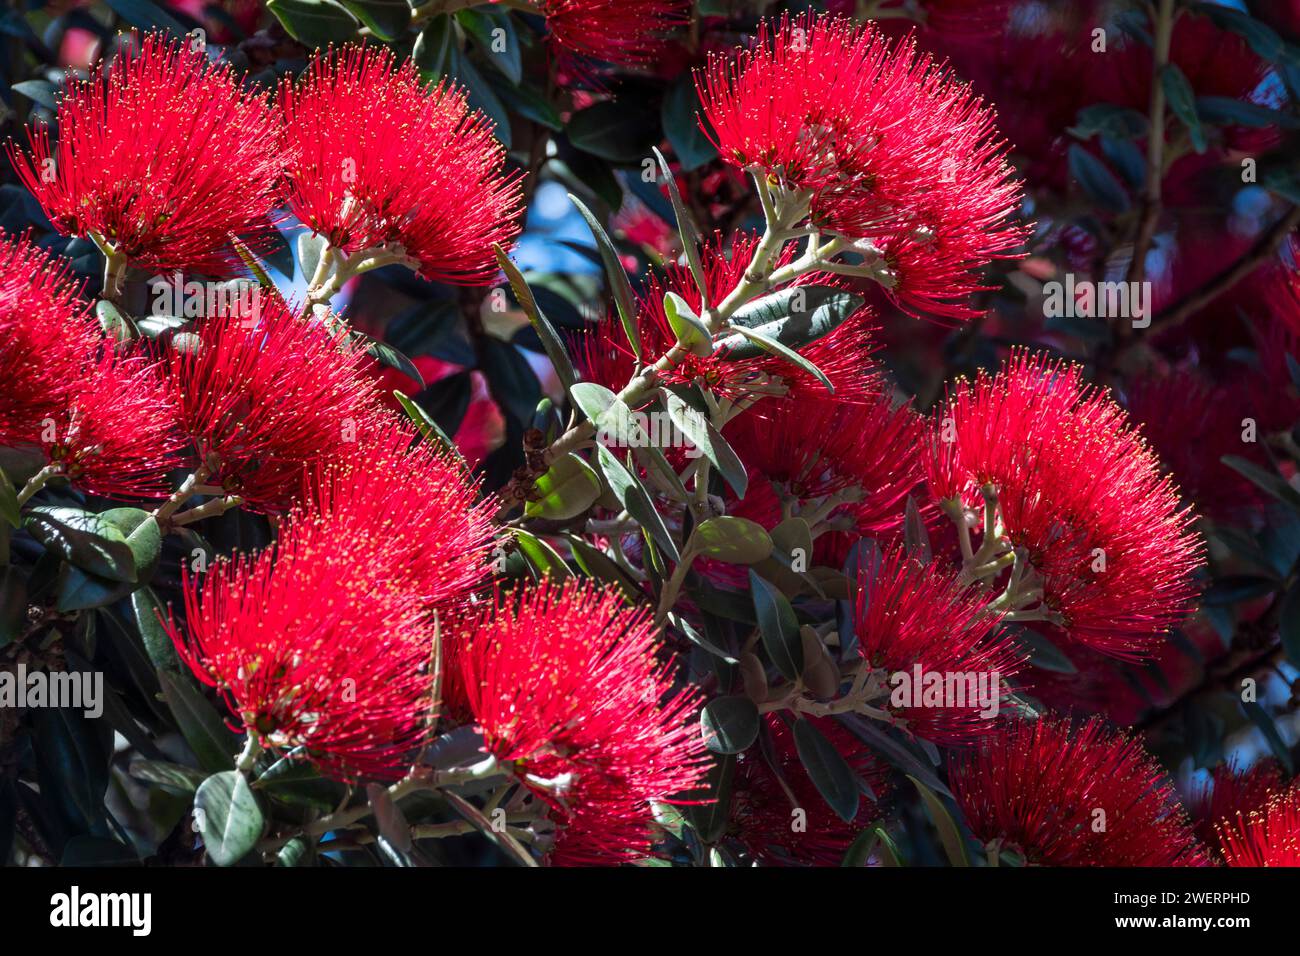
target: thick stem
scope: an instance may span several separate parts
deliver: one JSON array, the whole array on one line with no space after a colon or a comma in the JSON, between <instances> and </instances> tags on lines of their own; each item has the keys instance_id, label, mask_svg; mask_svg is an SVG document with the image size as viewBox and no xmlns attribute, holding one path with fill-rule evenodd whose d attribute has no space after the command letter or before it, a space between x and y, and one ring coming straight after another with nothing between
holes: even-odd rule
<instances>
[{"instance_id":1,"label":"thick stem","mask_svg":"<svg viewBox=\"0 0 1300 956\"><path fill-rule=\"evenodd\" d=\"M180 527L211 517L220 515L239 506L244 502L240 496L227 496L222 498L216 498L202 505L178 514L171 518L170 523L173 527Z\"/></svg>"},{"instance_id":2,"label":"thick stem","mask_svg":"<svg viewBox=\"0 0 1300 956\"><path fill-rule=\"evenodd\" d=\"M61 467L54 465L47 465L38 471L17 494L17 502L20 508L43 488L50 480L61 473Z\"/></svg>"},{"instance_id":3,"label":"thick stem","mask_svg":"<svg viewBox=\"0 0 1300 956\"><path fill-rule=\"evenodd\" d=\"M205 463L197 468L166 501L153 512L153 517L161 523L167 521L195 491L196 487L202 485L215 469Z\"/></svg>"},{"instance_id":4,"label":"thick stem","mask_svg":"<svg viewBox=\"0 0 1300 956\"><path fill-rule=\"evenodd\" d=\"M1153 71L1149 104L1149 128L1147 145L1146 178L1141 215L1127 278L1130 283L1141 283L1145 277L1146 259L1160 217L1162 201L1162 183L1164 174L1165 119L1166 101L1162 74L1169 61L1174 18L1174 0L1159 0L1156 16L1153 58Z\"/></svg>"}]
</instances>

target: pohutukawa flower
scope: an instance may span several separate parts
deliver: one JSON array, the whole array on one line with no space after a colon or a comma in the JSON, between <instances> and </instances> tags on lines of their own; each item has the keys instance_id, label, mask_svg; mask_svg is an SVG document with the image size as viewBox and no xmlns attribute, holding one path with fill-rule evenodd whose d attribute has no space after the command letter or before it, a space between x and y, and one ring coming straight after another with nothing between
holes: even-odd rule
<instances>
[{"instance_id":1,"label":"pohutukawa flower","mask_svg":"<svg viewBox=\"0 0 1300 956\"><path fill-rule=\"evenodd\" d=\"M428 734L433 703L434 622L416 593L376 576L324 523L308 513L297 513L287 522L276 545L256 554L218 560L202 578L184 577L186 624L169 623L170 634L183 660L200 681L219 690L234 715L263 746L286 752L297 748L327 776L348 781L360 776L390 779L401 777Z\"/></svg>"},{"instance_id":2,"label":"pohutukawa flower","mask_svg":"<svg viewBox=\"0 0 1300 956\"><path fill-rule=\"evenodd\" d=\"M298 317L281 299L267 295L256 318L238 315L211 317L198 328L197 338L169 356L169 382L180 412L182 431L194 442L201 465L209 472L204 481L244 500L245 506L257 511L283 510L300 497L306 468L354 455L359 434L379 406L374 379L364 371L369 358L349 342L345 328L331 333L318 322Z\"/></svg>"},{"instance_id":3,"label":"pohutukawa flower","mask_svg":"<svg viewBox=\"0 0 1300 956\"><path fill-rule=\"evenodd\" d=\"M1243 771L1226 762L1215 767L1209 780L1193 790L1187 802L1188 809L1195 821L1198 837L1208 846L1220 849L1216 828L1230 825L1235 818L1261 810L1273 794L1284 789L1284 779L1281 766L1276 760L1266 759Z\"/></svg>"},{"instance_id":4,"label":"pohutukawa flower","mask_svg":"<svg viewBox=\"0 0 1300 956\"><path fill-rule=\"evenodd\" d=\"M519 232L518 217L522 209L521 176L505 173L506 150L493 136L491 122L468 106L463 92L445 83L426 91L411 60L395 65L392 53L381 47L353 45L316 57L298 82L284 81L279 98L292 155L287 174L287 189L292 211L306 226L348 254L380 249L406 256L427 280L483 285L497 272L492 244L509 245Z\"/></svg>"},{"instance_id":5,"label":"pohutukawa flower","mask_svg":"<svg viewBox=\"0 0 1300 956\"><path fill-rule=\"evenodd\" d=\"M660 379L677 384L703 383L717 393L739 398L749 395L772 394L794 399L807 395L827 395L826 388L818 379L784 360L767 354L743 361L728 357L731 347L722 345L708 358L688 354L678 366L663 373ZM840 401L873 396L879 387L871 361L874 328L871 310L862 307L827 335L798 350L828 376ZM653 273L636 301L643 354L651 361L665 354L677 341L664 307L665 293L677 293L697 315L702 313L703 298L687 266L671 262L662 276ZM584 377L618 392L636 372L636 358L616 317L611 316L575 344L576 359ZM734 235L729 256L724 250L724 237L716 235L702 246L701 255L710 304L718 305L742 278L759 241L751 232ZM793 285L798 287L823 286L835 277L813 274L800 277ZM796 252L796 244L788 244L776 257L777 265L789 262Z\"/></svg>"},{"instance_id":6,"label":"pohutukawa flower","mask_svg":"<svg viewBox=\"0 0 1300 956\"><path fill-rule=\"evenodd\" d=\"M1041 593L1041 607L1032 612L1066 630L1072 640L1123 660L1150 657L1169 627L1188 614L1195 591L1192 576L1202 561L1203 547L1169 477L1162 476L1158 460L1118 406L1103 392L1084 383L1079 367L1018 351L997 374L959 382L936 415L929 484L935 497L948 509L977 500L977 488L996 494L997 533L1008 548L1020 548L1036 580L1029 593Z\"/></svg>"},{"instance_id":7,"label":"pohutukawa flower","mask_svg":"<svg viewBox=\"0 0 1300 956\"><path fill-rule=\"evenodd\" d=\"M1022 853L1030 864L1065 866L1201 866L1209 863L1166 775L1133 737L1107 731L1096 718L1078 726L1060 718L1006 723L998 734L984 739L975 750L949 754L949 781L958 805L979 841Z\"/></svg>"},{"instance_id":8,"label":"pohutukawa flower","mask_svg":"<svg viewBox=\"0 0 1300 956\"><path fill-rule=\"evenodd\" d=\"M832 718L807 717L842 756L873 794L861 798L857 818L847 824L827 805L800 760L789 725L778 715L768 715L764 720L771 758L755 747L738 757L731 795L732 835L757 862L774 865L804 864L829 866L838 864L860 831L882 816L882 803L890 791L889 768L864 744Z\"/></svg>"},{"instance_id":9,"label":"pohutukawa flower","mask_svg":"<svg viewBox=\"0 0 1300 956\"><path fill-rule=\"evenodd\" d=\"M1007 257L1025 239L1024 229L1007 221L1019 204L1020 186L1012 180L1004 144L996 137L993 115L968 89L927 58L917 54L910 39L892 46L871 26L861 27L850 19L809 15L762 24L754 46L733 59L715 56L697 80L702 104L720 155L727 162L766 177L769 184L810 204L808 216L814 226L855 241L853 249L897 303L953 318L972 314L963 299L979 285L972 274L996 258Z\"/></svg>"},{"instance_id":10,"label":"pohutukawa flower","mask_svg":"<svg viewBox=\"0 0 1300 956\"><path fill-rule=\"evenodd\" d=\"M510 766L521 780L549 804L562 829L554 860L563 863L630 860L648 855L652 840L650 800L667 800L701 783L705 749L694 717L699 703L693 690L675 691L671 669L658 661L659 639L647 613L627 608L615 594L571 583L561 587L544 586L502 597L493 611L464 622L450 659L475 722L481 727L487 751ZM563 824L573 819L575 843L567 844Z\"/></svg>"},{"instance_id":11,"label":"pohutukawa flower","mask_svg":"<svg viewBox=\"0 0 1300 956\"><path fill-rule=\"evenodd\" d=\"M51 464L80 488L100 495L124 497L166 496L170 491L165 474L179 463L180 434L176 431L176 412L164 388L156 364L140 354L115 351L113 343L107 342L76 292L65 268L25 241L0 237L0 375L6 384L0 397L0 445L37 445Z\"/></svg>"},{"instance_id":12,"label":"pohutukawa flower","mask_svg":"<svg viewBox=\"0 0 1300 956\"><path fill-rule=\"evenodd\" d=\"M360 565L391 582L412 589L431 609L447 612L479 586L488 571L487 558L493 537L492 501L479 502L474 480L459 461L430 442L421 442L409 424L391 414L379 413L361 424L356 440L336 449L343 457L324 462L311 476L309 497L314 510L339 541L345 541Z\"/></svg>"},{"instance_id":13,"label":"pohutukawa flower","mask_svg":"<svg viewBox=\"0 0 1300 956\"><path fill-rule=\"evenodd\" d=\"M665 46L667 33L685 21L689 6L684 0L543 0L542 8L552 43L561 50L581 57L614 63L640 63L648 60Z\"/></svg>"},{"instance_id":14,"label":"pohutukawa flower","mask_svg":"<svg viewBox=\"0 0 1300 956\"><path fill-rule=\"evenodd\" d=\"M901 501L924 480L919 448L924 429L922 419L906 405L895 408L881 381L876 381L877 392L855 401L809 391L777 401L760 403L728 424L723 433L750 470L782 486L785 494L805 501L838 494L845 503L832 514L853 516L848 529L870 535L897 526L902 520Z\"/></svg>"},{"instance_id":15,"label":"pohutukawa flower","mask_svg":"<svg viewBox=\"0 0 1300 956\"><path fill-rule=\"evenodd\" d=\"M1300 784L1292 784L1288 789L1275 791L1261 808L1247 813L1238 812L1235 816L1218 824L1216 830L1225 860L1230 866L1273 867L1300 867Z\"/></svg>"},{"instance_id":16,"label":"pohutukawa flower","mask_svg":"<svg viewBox=\"0 0 1300 956\"><path fill-rule=\"evenodd\" d=\"M59 141L53 145L46 127L29 129L30 154L9 145L9 154L18 173L60 234L99 238L137 267L158 271L193 270L211 274L226 274L240 263L230 240L239 235L255 247L269 235L282 164L276 120L263 96L241 86L229 65L215 65L190 42L149 34L125 44L114 61L86 81L70 82L58 110Z\"/></svg>"},{"instance_id":17,"label":"pohutukawa flower","mask_svg":"<svg viewBox=\"0 0 1300 956\"><path fill-rule=\"evenodd\" d=\"M869 666L881 672L882 695L889 698L884 706L914 734L930 741L958 744L994 730L1007 692L1003 682L1022 669L1025 655L1002 627L998 615L987 607L988 602L935 564L924 564L901 548L893 548L861 570L855 609L855 632L861 654ZM942 681L942 693L931 693L934 679Z\"/></svg>"}]
</instances>

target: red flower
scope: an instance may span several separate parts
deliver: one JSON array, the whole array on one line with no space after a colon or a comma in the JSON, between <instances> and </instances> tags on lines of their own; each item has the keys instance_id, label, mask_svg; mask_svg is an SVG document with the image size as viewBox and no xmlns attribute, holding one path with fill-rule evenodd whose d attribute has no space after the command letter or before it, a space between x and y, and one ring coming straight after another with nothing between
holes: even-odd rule
<instances>
[{"instance_id":1,"label":"red flower","mask_svg":"<svg viewBox=\"0 0 1300 956\"><path fill-rule=\"evenodd\" d=\"M1273 793L1284 788L1281 768L1277 761L1269 759L1258 763L1244 771L1231 764L1221 764L1215 767L1210 778L1192 792L1186 804L1195 822L1197 836L1208 846L1220 848L1216 827L1231 825L1233 818L1243 814L1250 814L1263 808Z\"/></svg>"},{"instance_id":2,"label":"red flower","mask_svg":"<svg viewBox=\"0 0 1300 956\"><path fill-rule=\"evenodd\" d=\"M36 443L44 419L67 404L80 375L85 358L97 348L101 337L88 316L86 303L77 300L77 290L65 265L24 240L17 240L0 234L0 373L6 385L0 392L0 443L7 445Z\"/></svg>"},{"instance_id":3,"label":"red flower","mask_svg":"<svg viewBox=\"0 0 1300 956\"><path fill-rule=\"evenodd\" d=\"M279 298L265 296L255 318L235 315L210 317L198 330L198 342L170 356L169 380L181 415L182 429L195 443L199 459L212 473L204 480L244 499L246 506L259 511L281 510L297 499L306 467L350 456L363 426L379 407L374 382L365 372L366 354L348 343L346 331L329 332L317 322L299 318Z\"/></svg>"},{"instance_id":4,"label":"red flower","mask_svg":"<svg viewBox=\"0 0 1300 956\"><path fill-rule=\"evenodd\" d=\"M1238 812L1234 818L1220 823L1216 828L1224 857L1229 866L1274 867L1300 867L1300 784L1293 784L1289 789L1275 792L1261 808L1245 814Z\"/></svg>"},{"instance_id":5,"label":"red flower","mask_svg":"<svg viewBox=\"0 0 1300 956\"><path fill-rule=\"evenodd\" d=\"M476 503L478 493L472 477L456 459L430 442L422 442L406 422L385 412L363 422L356 440L338 449L346 457L326 462L312 481L311 499L315 510L367 571L415 592L429 608L448 612L483 582L494 531L492 500Z\"/></svg>"},{"instance_id":6,"label":"red flower","mask_svg":"<svg viewBox=\"0 0 1300 956\"><path fill-rule=\"evenodd\" d=\"M1074 641L1123 660L1151 657L1169 627L1186 615L1195 592L1192 576L1202 560L1203 544L1190 528L1191 516L1179 504L1177 488L1160 471L1159 462L1122 411L1105 393L1084 384L1079 367L1018 351L995 377L984 373L974 382L960 381L936 416L931 486L936 499L970 498L975 488L989 485L996 490L1002 536L1016 547L1025 549L1030 567L1041 577L1042 599Z\"/></svg>"},{"instance_id":7,"label":"red flower","mask_svg":"<svg viewBox=\"0 0 1300 956\"><path fill-rule=\"evenodd\" d=\"M685 384L703 382L716 392L737 398L749 394L783 393L790 400L806 395L827 395L827 390L819 380L786 361L766 354L741 362L728 358L729 345L704 358L688 354L681 364L659 376L665 381ZM799 350L829 377L841 401L872 395L877 389L870 356L874 350L870 309L859 310L824 337ZM642 352L650 362L665 354L677 342L663 305L666 292L679 295L698 316L702 310L702 296L687 266L671 262L662 276L652 273L637 301ZM636 372L636 359L617 318L612 315L575 344L576 359L584 377L618 392ZM734 235L730 257L723 253L723 238L716 234L700 251L711 305L719 303L741 280L759 239L749 232ZM794 258L795 244L788 244L776 258L779 265ZM812 275L801 277L794 286L812 286L829 277ZM780 378L780 387L773 386L772 378Z\"/></svg>"},{"instance_id":8,"label":"red flower","mask_svg":"<svg viewBox=\"0 0 1300 956\"><path fill-rule=\"evenodd\" d=\"M949 755L949 780L955 799L978 840L1023 853L1030 864L1064 866L1201 866L1209 863L1167 777L1134 738L1106 731L1097 719L1079 726L1058 718L1011 722L999 734L986 738L976 750Z\"/></svg>"},{"instance_id":9,"label":"red flower","mask_svg":"<svg viewBox=\"0 0 1300 956\"><path fill-rule=\"evenodd\" d=\"M167 496L166 472L179 463L175 452L182 441L175 429L175 411L152 362L137 354L114 351L78 299L65 267L24 240L9 240L0 235L0 375L6 384L0 397L0 445L38 445L48 462L80 488L108 497Z\"/></svg>"},{"instance_id":10,"label":"red flower","mask_svg":"<svg viewBox=\"0 0 1300 956\"><path fill-rule=\"evenodd\" d=\"M278 136L272 112L260 94L241 88L229 65L214 65L190 42L147 34L136 52L125 45L114 62L87 81L71 82L58 110L59 143L52 146L45 126L29 130L30 156L9 145L9 155L21 179L40 203L61 235L98 236L138 267L165 272L184 269L214 274L227 273L240 262L231 245L232 236L242 236L256 247L268 234L281 168Z\"/></svg>"},{"instance_id":11,"label":"red flower","mask_svg":"<svg viewBox=\"0 0 1300 956\"><path fill-rule=\"evenodd\" d=\"M862 657L871 668L884 671L890 701L888 707L915 735L937 742L958 744L995 729L997 711L987 712L989 703L1000 707L1006 696L1002 681L1020 671L1025 656L1000 625L999 615L987 608L987 602L935 564L925 564L896 547L862 569L858 585L854 631ZM931 700L925 681L928 675L937 675L947 683L949 674L975 678L975 684L963 683L964 701L943 695Z\"/></svg>"},{"instance_id":12,"label":"red flower","mask_svg":"<svg viewBox=\"0 0 1300 956\"><path fill-rule=\"evenodd\" d=\"M682 0L543 0L542 7L551 42L562 50L582 57L614 63L640 63L648 60L664 48L667 32L685 21L689 5Z\"/></svg>"},{"instance_id":13,"label":"red flower","mask_svg":"<svg viewBox=\"0 0 1300 956\"><path fill-rule=\"evenodd\" d=\"M276 545L258 554L219 560L201 579L185 578L186 629L170 623L169 631L181 657L199 680L218 689L244 727L265 746L284 751L305 747L304 756L328 776L346 781L361 776L392 779L402 776L427 736L433 701L432 686L433 624L417 595L372 573L327 521L300 511L289 520Z\"/></svg>"},{"instance_id":14,"label":"red flower","mask_svg":"<svg viewBox=\"0 0 1300 956\"><path fill-rule=\"evenodd\" d=\"M487 751L512 765L517 776L551 806L562 827L553 862L567 864L634 860L649 854L652 840L650 800L663 800L699 784L704 769L703 742L694 716L698 701L692 691L674 691L671 670L656 659L659 648L657 633L645 612L626 608L615 594L571 583L561 588L541 587L501 598L494 610L466 623L452 656L466 701L484 736ZM577 829L566 836L563 825L575 821Z\"/></svg>"},{"instance_id":15,"label":"red flower","mask_svg":"<svg viewBox=\"0 0 1300 956\"><path fill-rule=\"evenodd\" d=\"M408 60L395 68L393 54L381 47L355 45L317 56L296 85L286 80L279 91L287 138L293 149L286 182L292 211L313 233L325 235L333 246L348 253L397 248L417 264L421 276L434 281L465 284L486 284L497 272L492 244L510 245L519 231L516 219L522 208L520 177L504 173L505 149L493 136L491 122L468 106L464 93L444 83L426 91L413 63Z\"/></svg>"},{"instance_id":16,"label":"red flower","mask_svg":"<svg viewBox=\"0 0 1300 956\"><path fill-rule=\"evenodd\" d=\"M853 514L853 529L868 535L897 526L901 519L901 502L923 479L919 449L923 433L923 421L906 405L896 408L878 380L876 393L855 401L810 391L778 401L760 403L728 424L723 432L751 472L782 485L790 496L807 502L838 493L846 502L835 514Z\"/></svg>"},{"instance_id":17,"label":"red flower","mask_svg":"<svg viewBox=\"0 0 1300 956\"><path fill-rule=\"evenodd\" d=\"M722 159L742 168L762 171L773 185L810 197L813 225L857 241L853 248L869 263L878 263L878 277L895 301L954 318L970 314L963 298L979 286L970 274L1021 245L1025 230L1006 221L1019 205L1019 186L1011 181L1005 147L995 136L992 113L964 87L928 59L917 55L910 39L891 47L873 27L860 28L852 20L809 15L791 20L784 16L777 28L763 22L755 46L732 61L715 56L697 80L702 103Z\"/></svg>"},{"instance_id":18,"label":"red flower","mask_svg":"<svg viewBox=\"0 0 1300 956\"><path fill-rule=\"evenodd\" d=\"M757 862L770 865L800 864L830 866L838 864L860 831L881 817L880 803L890 791L888 766L850 732L830 718L807 717L842 756L875 797L860 800L858 816L847 824L829 807L804 768L796 750L792 730L778 715L768 715L764 723L770 746L771 760L756 747L738 756L732 789L731 834Z\"/></svg>"}]
</instances>

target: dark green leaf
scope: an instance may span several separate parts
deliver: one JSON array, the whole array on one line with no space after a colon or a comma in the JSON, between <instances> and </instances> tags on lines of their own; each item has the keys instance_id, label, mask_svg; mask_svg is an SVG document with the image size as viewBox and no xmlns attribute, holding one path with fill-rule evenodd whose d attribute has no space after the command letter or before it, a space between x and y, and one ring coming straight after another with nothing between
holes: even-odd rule
<instances>
[{"instance_id":1,"label":"dark green leaf","mask_svg":"<svg viewBox=\"0 0 1300 956\"><path fill-rule=\"evenodd\" d=\"M526 516L562 520L571 519L585 512L594 504L601 494L601 484L594 470L583 459L573 454L567 454L555 461L547 472L538 478L535 484L535 499L527 502L524 511Z\"/></svg>"},{"instance_id":2,"label":"dark green leaf","mask_svg":"<svg viewBox=\"0 0 1300 956\"><path fill-rule=\"evenodd\" d=\"M810 721L797 718L793 727L796 749L801 762L818 791L839 817L846 822L852 822L857 816L860 798L860 790L856 776L842 756Z\"/></svg>"},{"instance_id":3,"label":"dark green leaf","mask_svg":"<svg viewBox=\"0 0 1300 956\"><path fill-rule=\"evenodd\" d=\"M747 489L747 476L742 462L731 447L703 414L690 406L673 392L665 392L665 403L670 418L677 427L709 460L736 494L738 498L743 498Z\"/></svg>"},{"instance_id":4,"label":"dark green leaf","mask_svg":"<svg viewBox=\"0 0 1300 956\"><path fill-rule=\"evenodd\" d=\"M688 172L706 164L717 156L717 151L700 127L698 116L701 108L693 76L690 72L684 72L672 85L665 94L662 109L662 123L665 133L684 172Z\"/></svg>"},{"instance_id":5,"label":"dark green leaf","mask_svg":"<svg viewBox=\"0 0 1300 956\"><path fill-rule=\"evenodd\" d=\"M562 385L566 391L573 389L577 377L563 343L558 334L537 303L522 273L499 245L493 245L498 263L508 281L517 300L529 318Z\"/></svg>"},{"instance_id":6,"label":"dark green leaf","mask_svg":"<svg viewBox=\"0 0 1300 956\"><path fill-rule=\"evenodd\" d=\"M278 19L290 35L309 47L321 47L351 39L355 36L358 28L357 22L342 5L334 0L268 0L267 7Z\"/></svg>"},{"instance_id":7,"label":"dark green leaf","mask_svg":"<svg viewBox=\"0 0 1300 956\"><path fill-rule=\"evenodd\" d=\"M111 522L98 515L72 507L41 506L30 510L25 520L26 529L51 552L79 568L112 581L133 582L137 580L137 572L133 555L124 533Z\"/></svg>"},{"instance_id":8,"label":"dark green leaf","mask_svg":"<svg viewBox=\"0 0 1300 956\"><path fill-rule=\"evenodd\" d=\"M610 290L626 335L638 360L643 357L637 308L629 280L623 267L618 253L606 231L594 214L576 197L570 194L570 198L586 222L593 235L604 266Z\"/></svg>"},{"instance_id":9,"label":"dark green leaf","mask_svg":"<svg viewBox=\"0 0 1300 956\"><path fill-rule=\"evenodd\" d=\"M404 35L411 21L411 10L407 0L339 0L342 4L379 38L386 41L395 40Z\"/></svg>"},{"instance_id":10,"label":"dark green leaf","mask_svg":"<svg viewBox=\"0 0 1300 956\"><path fill-rule=\"evenodd\" d=\"M1196 110L1195 93L1189 81L1177 64L1169 63L1161 69L1161 82L1172 110L1188 130L1190 138L1197 153L1204 153L1208 145Z\"/></svg>"},{"instance_id":11,"label":"dark green leaf","mask_svg":"<svg viewBox=\"0 0 1300 956\"><path fill-rule=\"evenodd\" d=\"M203 768L215 772L234 768L234 754L239 746L239 739L229 731L218 714L203 696L189 681L188 677L165 670L159 670L158 677L171 712L181 732Z\"/></svg>"},{"instance_id":12,"label":"dark green leaf","mask_svg":"<svg viewBox=\"0 0 1300 956\"><path fill-rule=\"evenodd\" d=\"M1080 185L1091 200L1112 213L1124 213L1130 208L1131 202L1127 192L1112 172L1094 155L1078 144L1070 145L1068 153L1068 162L1070 174Z\"/></svg>"},{"instance_id":13,"label":"dark green leaf","mask_svg":"<svg viewBox=\"0 0 1300 956\"><path fill-rule=\"evenodd\" d=\"M798 679L804 667L802 643L798 621L793 609L786 597L751 569L748 573L752 597L763 645L771 661L787 680L793 681Z\"/></svg>"},{"instance_id":14,"label":"dark green leaf","mask_svg":"<svg viewBox=\"0 0 1300 956\"><path fill-rule=\"evenodd\" d=\"M522 79L522 62L520 46L513 22L508 11L480 7L459 11L456 15L462 26L489 62L513 84L518 85Z\"/></svg>"},{"instance_id":15,"label":"dark green leaf","mask_svg":"<svg viewBox=\"0 0 1300 956\"><path fill-rule=\"evenodd\" d=\"M747 696L722 696L714 699L702 709L700 721L703 738L709 750L721 754L737 754L747 749L757 740L760 719L757 707Z\"/></svg>"},{"instance_id":16,"label":"dark green leaf","mask_svg":"<svg viewBox=\"0 0 1300 956\"><path fill-rule=\"evenodd\" d=\"M651 533L658 544L674 562L681 561L677 546L667 529L649 494L636 476L629 471L605 445L597 443L598 462L611 488L630 516Z\"/></svg>"}]
</instances>

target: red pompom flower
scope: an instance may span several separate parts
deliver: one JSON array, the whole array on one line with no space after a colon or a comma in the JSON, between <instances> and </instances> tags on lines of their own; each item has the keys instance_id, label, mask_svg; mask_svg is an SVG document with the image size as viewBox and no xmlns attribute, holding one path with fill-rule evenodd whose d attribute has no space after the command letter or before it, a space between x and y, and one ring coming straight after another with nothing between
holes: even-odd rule
<instances>
[{"instance_id":1,"label":"red pompom flower","mask_svg":"<svg viewBox=\"0 0 1300 956\"><path fill-rule=\"evenodd\" d=\"M87 81L70 83L58 109L59 142L52 144L46 127L29 130L30 156L9 145L9 153L19 175L61 234L97 238L139 268L162 271L193 270L210 274L227 274L239 261L230 240L240 235L256 247L271 227L269 217L278 203L278 184L282 164L275 118L261 94L242 88L228 65L213 65L195 44L150 34L137 42L133 34L112 63Z\"/></svg>"},{"instance_id":2,"label":"red pompom flower","mask_svg":"<svg viewBox=\"0 0 1300 956\"><path fill-rule=\"evenodd\" d=\"M1300 784L1293 784L1290 788L1273 793L1261 808L1244 814L1240 812L1234 817L1217 824L1216 830L1224 857L1229 866L1274 867L1300 867Z\"/></svg>"},{"instance_id":3,"label":"red pompom flower","mask_svg":"<svg viewBox=\"0 0 1300 956\"><path fill-rule=\"evenodd\" d=\"M1006 692L1004 682L1023 667L1024 654L1001 627L999 616L955 577L934 564L925 564L898 547L866 563L859 580L854 629L861 655L869 666L883 672L890 713L900 719L911 733L934 742L957 744L994 730Z\"/></svg>"},{"instance_id":4,"label":"red pompom flower","mask_svg":"<svg viewBox=\"0 0 1300 956\"><path fill-rule=\"evenodd\" d=\"M688 4L681 0L543 0L542 7L551 41L561 50L581 57L613 63L640 63L648 60L665 46L667 33L685 20Z\"/></svg>"},{"instance_id":5,"label":"red pompom flower","mask_svg":"<svg viewBox=\"0 0 1300 956\"><path fill-rule=\"evenodd\" d=\"M1084 384L1079 367L1018 351L997 374L959 382L936 415L930 470L931 491L949 512L978 499L977 488L996 496L998 526L992 529L1012 547L1021 549L1041 591L1042 617L1065 629L1073 640L1105 654L1129 660L1151 655L1168 628L1187 614L1195 591L1192 576L1202 561L1203 546L1171 480L1161 474L1158 459L1128 422L1125 412L1101 391Z\"/></svg>"},{"instance_id":6,"label":"red pompom flower","mask_svg":"<svg viewBox=\"0 0 1300 956\"><path fill-rule=\"evenodd\" d=\"M171 635L183 660L201 681L218 689L246 730L264 746L283 751L303 748L303 756L332 778L350 780L360 776L394 779L402 775L428 734L433 705L434 625L417 594L371 573L324 519L297 512L286 524L276 545L258 554L219 560L201 579L185 578L186 627L170 626Z\"/></svg>"},{"instance_id":7,"label":"red pompom flower","mask_svg":"<svg viewBox=\"0 0 1300 956\"><path fill-rule=\"evenodd\" d=\"M1029 863L1060 866L1208 866L1208 860L1166 776L1134 738L1106 731L1097 719L1073 727L1068 720L1042 719L1008 723L1000 733L984 739L976 750L949 755L949 777L954 796L977 838L994 849L1021 852Z\"/></svg>"},{"instance_id":8,"label":"red pompom flower","mask_svg":"<svg viewBox=\"0 0 1300 956\"><path fill-rule=\"evenodd\" d=\"M463 284L485 284L497 271L492 245L509 245L518 233L516 218L522 209L520 177L504 172L505 148L494 138L489 120L468 107L464 93L445 83L426 91L411 60L395 67L393 55L383 47L351 46L316 57L297 83L285 80L279 98L292 155L287 173L287 191L293 213L309 228L348 254L378 249L404 256L427 280Z\"/></svg>"},{"instance_id":9,"label":"red pompom flower","mask_svg":"<svg viewBox=\"0 0 1300 956\"><path fill-rule=\"evenodd\" d=\"M561 864L628 861L647 856L652 845L651 800L666 800L701 783L705 748L695 719L697 699L693 691L674 691L671 669L657 660L660 639L644 611L628 609L616 594L570 583L562 588L543 587L503 596L492 611L465 623L452 658L458 665L461 690L476 723L482 728L487 752L512 765L517 776L551 806L562 827L553 860Z\"/></svg>"},{"instance_id":10,"label":"red pompom flower","mask_svg":"<svg viewBox=\"0 0 1300 956\"><path fill-rule=\"evenodd\" d=\"M206 482L242 499L246 506L258 511L281 511L300 497L307 468L354 454L360 432L379 407L375 382L366 372L366 354L351 344L344 329L332 334L316 321L300 318L280 299L267 296L254 317L235 315L211 317L198 328L197 339L170 356L169 379L180 414L182 430L194 443Z\"/></svg>"},{"instance_id":11,"label":"red pompom flower","mask_svg":"<svg viewBox=\"0 0 1300 956\"><path fill-rule=\"evenodd\" d=\"M65 268L25 241L0 238L0 376L6 384L0 392L0 444L40 447L48 464L85 491L112 497L155 497L169 494L166 472L180 462L176 453L182 440L175 428L176 414L154 363L142 355L114 349L114 344L104 339L83 303L78 300Z\"/></svg>"},{"instance_id":12,"label":"red pompom flower","mask_svg":"<svg viewBox=\"0 0 1300 956\"><path fill-rule=\"evenodd\" d=\"M814 227L855 241L851 248L876 268L876 278L900 304L953 318L971 314L964 299L980 286L972 273L1022 244L1025 230L1006 221L1019 204L1020 187L1012 181L1004 144L996 138L991 111L944 70L915 52L911 39L891 47L873 27L860 27L850 19L809 15L793 19L784 16L778 27L763 22L754 47L733 60L715 56L697 80L704 112L723 160L764 176L772 186L806 198Z\"/></svg>"}]
</instances>

